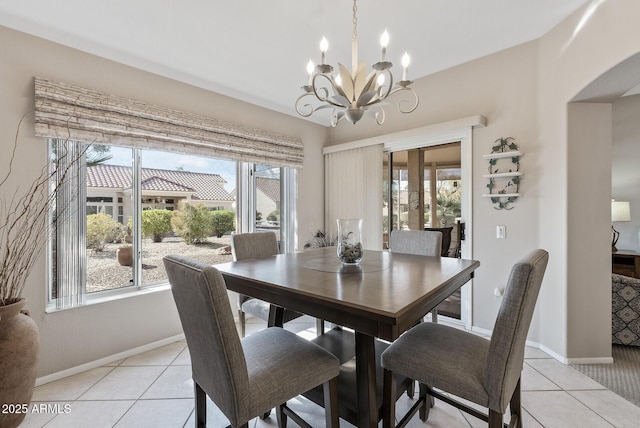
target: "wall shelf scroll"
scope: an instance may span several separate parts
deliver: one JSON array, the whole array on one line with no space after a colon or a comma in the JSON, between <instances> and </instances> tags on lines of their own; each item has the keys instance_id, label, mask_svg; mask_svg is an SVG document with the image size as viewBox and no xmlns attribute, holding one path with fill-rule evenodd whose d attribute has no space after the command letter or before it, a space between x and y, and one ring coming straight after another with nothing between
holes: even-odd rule
<instances>
[{"instance_id":1,"label":"wall shelf scroll","mask_svg":"<svg viewBox=\"0 0 640 428\"><path fill-rule=\"evenodd\" d=\"M487 186L489 193L481 196L490 198L491 202L497 205L493 208L500 210L504 209L509 210L513 208L512 203L516 201L519 196L520 177L524 174L520 170L520 158L524 154L520 152L512 137L500 138L494 141L499 144L493 146L491 154L483 155L483 158L487 159L489 163L488 173L482 176L489 179Z\"/></svg>"}]
</instances>

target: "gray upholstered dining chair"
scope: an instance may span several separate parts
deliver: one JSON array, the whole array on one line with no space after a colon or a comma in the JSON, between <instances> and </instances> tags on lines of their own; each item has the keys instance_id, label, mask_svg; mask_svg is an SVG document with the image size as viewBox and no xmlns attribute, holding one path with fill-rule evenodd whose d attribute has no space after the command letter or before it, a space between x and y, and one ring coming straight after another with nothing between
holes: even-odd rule
<instances>
[{"instance_id":1,"label":"gray upholstered dining chair","mask_svg":"<svg viewBox=\"0 0 640 428\"><path fill-rule=\"evenodd\" d=\"M429 256L440 256L442 245L442 233L438 231L432 231L392 230L389 239L389 251L392 252L418 255Z\"/></svg>"},{"instance_id":2,"label":"gray upholstered dining chair","mask_svg":"<svg viewBox=\"0 0 640 428\"><path fill-rule=\"evenodd\" d=\"M256 232L252 233L231 234L231 243L232 253L234 261L264 258L278 254L279 252L277 237L275 232ZM238 293L238 311L241 330L241 337L245 337L246 327L246 322L245 313L265 321L269 322L270 303ZM284 313L283 322L287 322L302 316L302 314L285 308Z\"/></svg>"},{"instance_id":3,"label":"gray upholstered dining chair","mask_svg":"<svg viewBox=\"0 0 640 428\"><path fill-rule=\"evenodd\" d=\"M439 231L403 230L392 230L389 239L389 250L390 252L428 256L440 257L441 255L443 234ZM407 388L407 395L412 399L414 395L415 383ZM435 307L431 312L433 322L437 322L438 311Z\"/></svg>"},{"instance_id":4,"label":"gray upholstered dining chair","mask_svg":"<svg viewBox=\"0 0 640 428\"><path fill-rule=\"evenodd\" d=\"M389 242L389 251L392 252L418 255L429 256L441 256L441 252L443 235L440 231L429 231L393 230L390 235ZM433 322L437 322L438 310L434 308L431 313Z\"/></svg>"},{"instance_id":5,"label":"gray upholstered dining chair","mask_svg":"<svg viewBox=\"0 0 640 428\"><path fill-rule=\"evenodd\" d=\"M164 257L164 263L190 354L195 396L196 427L206 427L206 396L210 397L234 427L247 427L250 419L267 414L275 406L279 427L285 427L288 415L302 427L305 423L285 405L287 401L319 385L324 384L324 401L327 426L338 427L337 378L339 371L339 362L337 358L322 348L282 328L268 328L240 340L236 328L223 277L214 267L182 256L170 255Z\"/></svg>"},{"instance_id":6,"label":"gray upholstered dining chair","mask_svg":"<svg viewBox=\"0 0 640 428\"><path fill-rule=\"evenodd\" d=\"M395 422L395 401L389 398L395 396L395 373L420 381L420 395L418 400L398 425L402 426L420 409L420 419L426 420L434 397L452 405L488 423L490 428L503 427L503 415L510 404L511 426L521 427L520 379L524 361L525 343L533 312L548 260L548 252L539 249L531 252L513 266L490 340L456 328L434 323L422 323L412 328L399 338L382 354L381 363L384 370L383 427L391 427ZM487 415L444 394L449 393L489 409Z\"/></svg>"}]
</instances>

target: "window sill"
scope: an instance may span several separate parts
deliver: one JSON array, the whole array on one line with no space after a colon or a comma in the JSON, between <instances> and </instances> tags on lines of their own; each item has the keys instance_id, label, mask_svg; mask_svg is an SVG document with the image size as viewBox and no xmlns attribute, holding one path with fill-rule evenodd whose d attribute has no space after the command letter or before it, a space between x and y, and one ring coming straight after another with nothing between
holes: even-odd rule
<instances>
[{"instance_id":1,"label":"window sill","mask_svg":"<svg viewBox=\"0 0 640 428\"><path fill-rule=\"evenodd\" d=\"M98 292L86 295L85 302L81 305L63 308L56 307L55 301L49 303L45 309L45 313L52 313L81 308L88 306L110 302L118 300L141 296L170 290L170 284L167 282L148 286L140 288L129 287L126 289L121 289Z\"/></svg>"}]
</instances>

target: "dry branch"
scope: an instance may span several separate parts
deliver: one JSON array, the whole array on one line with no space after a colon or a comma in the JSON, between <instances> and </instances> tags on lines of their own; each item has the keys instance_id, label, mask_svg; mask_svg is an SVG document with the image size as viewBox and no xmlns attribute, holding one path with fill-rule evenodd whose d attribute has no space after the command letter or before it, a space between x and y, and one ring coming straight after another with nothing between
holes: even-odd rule
<instances>
[{"instance_id":1,"label":"dry branch","mask_svg":"<svg viewBox=\"0 0 640 428\"><path fill-rule=\"evenodd\" d=\"M18 125L7 173L0 182L0 218L0 306L10 304L20 299L27 279L44 248L52 231L56 228L52 209L56 206L58 184L72 178L74 169L85 156L86 149L81 151L69 162L60 162L62 158L49 162L42 169L39 175L24 192L18 186L8 201L5 193L12 171L17 149L20 126L24 119L24 115ZM59 164L67 165L61 170L56 169ZM66 207L57 207L58 213Z\"/></svg>"}]
</instances>

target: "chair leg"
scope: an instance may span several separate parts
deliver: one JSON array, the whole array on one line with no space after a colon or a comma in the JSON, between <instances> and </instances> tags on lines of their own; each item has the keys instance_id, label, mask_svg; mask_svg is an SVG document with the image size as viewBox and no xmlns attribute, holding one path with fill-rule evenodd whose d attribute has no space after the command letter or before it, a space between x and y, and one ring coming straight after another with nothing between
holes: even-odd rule
<instances>
[{"instance_id":1,"label":"chair leg","mask_svg":"<svg viewBox=\"0 0 640 428\"><path fill-rule=\"evenodd\" d=\"M407 397L411 399L415 398L414 397L416 381L412 380L406 391Z\"/></svg>"},{"instance_id":2,"label":"chair leg","mask_svg":"<svg viewBox=\"0 0 640 428\"><path fill-rule=\"evenodd\" d=\"M424 400L424 405L420 409L419 414L420 420L424 422L428 419L430 412L431 407L433 407L433 400L434 400L432 396L428 394L428 390L425 384L419 383L419 400Z\"/></svg>"},{"instance_id":3,"label":"chair leg","mask_svg":"<svg viewBox=\"0 0 640 428\"><path fill-rule=\"evenodd\" d=\"M240 308L239 310L239 319L241 330L241 337L243 338L245 337L246 329L246 323L245 314Z\"/></svg>"},{"instance_id":4,"label":"chair leg","mask_svg":"<svg viewBox=\"0 0 640 428\"><path fill-rule=\"evenodd\" d=\"M267 324L268 327L283 327L284 323L284 308L274 305L270 305L269 318Z\"/></svg>"},{"instance_id":5,"label":"chair leg","mask_svg":"<svg viewBox=\"0 0 640 428\"><path fill-rule=\"evenodd\" d=\"M322 336L320 335L324 334L325 327L324 320L322 319L318 319L317 317L316 322L317 336Z\"/></svg>"},{"instance_id":6,"label":"chair leg","mask_svg":"<svg viewBox=\"0 0 640 428\"><path fill-rule=\"evenodd\" d=\"M329 428L338 428L339 426L338 392L338 381L336 377L323 384L325 414L325 426Z\"/></svg>"},{"instance_id":7,"label":"chair leg","mask_svg":"<svg viewBox=\"0 0 640 428\"><path fill-rule=\"evenodd\" d=\"M196 428L206 428L206 421L207 417L206 412L206 394L194 379L194 387L195 409L195 424Z\"/></svg>"},{"instance_id":8,"label":"chair leg","mask_svg":"<svg viewBox=\"0 0 640 428\"><path fill-rule=\"evenodd\" d=\"M276 407L276 413L277 423L279 428L286 428L287 424L287 417L283 410L284 406L284 403Z\"/></svg>"},{"instance_id":9,"label":"chair leg","mask_svg":"<svg viewBox=\"0 0 640 428\"><path fill-rule=\"evenodd\" d=\"M488 428L503 428L503 414L490 409L489 408L488 423Z\"/></svg>"},{"instance_id":10,"label":"chair leg","mask_svg":"<svg viewBox=\"0 0 640 428\"><path fill-rule=\"evenodd\" d=\"M514 428L522 428L521 405L521 379L519 379L517 383L510 401L510 406L511 422L509 426L513 424Z\"/></svg>"},{"instance_id":11,"label":"chair leg","mask_svg":"<svg viewBox=\"0 0 640 428\"><path fill-rule=\"evenodd\" d=\"M384 369L383 380L383 428L391 428L395 427L395 401L397 384L396 383L396 378L391 370Z\"/></svg>"},{"instance_id":12,"label":"chair leg","mask_svg":"<svg viewBox=\"0 0 640 428\"><path fill-rule=\"evenodd\" d=\"M438 321L438 313L437 308L434 308L431 312L432 318L431 316L431 320L433 323L437 323Z\"/></svg>"}]
</instances>

